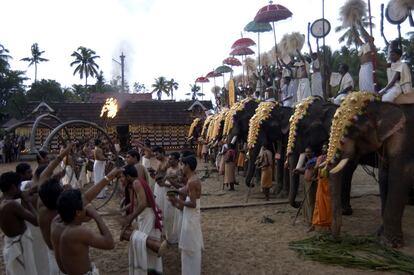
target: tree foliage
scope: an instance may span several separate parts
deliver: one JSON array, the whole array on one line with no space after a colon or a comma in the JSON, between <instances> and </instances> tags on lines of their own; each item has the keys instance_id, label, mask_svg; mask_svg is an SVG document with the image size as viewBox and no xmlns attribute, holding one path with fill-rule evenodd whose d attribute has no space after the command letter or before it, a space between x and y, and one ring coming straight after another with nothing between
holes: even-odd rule
<instances>
[{"instance_id":1,"label":"tree foliage","mask_svg":"<svg viewBox=\"0 0 414 275\"><path fill-rule=\"evenodd\" d=\"M47 80L43 79L39 81L32 84L31 88L27 91L27 99L30 101L35 101L56 102L62 102L64 101L64 97L63 90L60 84L54 80Z\"/></svg>"},{"instance_id":2,"label":"tree foliage","mask_svg":"<svg viewBox=\"0 0 414 275\"><path fill-rule=\"evenodd\" d=\"M152 85L152 89L153 87L152 93L156 92L158 100L161 100L162 94L163 93L164 93L168 96L170 95L169 86L168 87L168 82L164 76L161 76L157 78L156 77L154 85L153 83Z\"/></svg>"},{"instance_id":3,"label":"tree foliage","mask_svg":"<svg viewBox=\"0 0 414 275\"><path fill-rule=\"evenodd\" d=\"M35 78L34 82L38 81L37 80L37 64L39 64L41 62L45 62L49 61L48 59L44 58L41 57L42 54L46 52L45 51L41 51L37 43L34 43L31 47L31 57L22 58L21 61L24 61L29 62L29 67L33 65L35 66Z\"/></svg>"},{"instance_id":4,"label":"tree foliage","mask_svg":"<svg viewBox=\"0 0 414 275\"><path fill-rule=\"evenodd\" d=\"M85 87L87 87L87 80L89 76L93 77L98 75L98 71L99 67L94 60L101 57L97 55L96 56L96 52L88 48L82 46L77 49L78 50L73 52L71 56L75 58L75 60L69 65L72 66L76 65L76 67L73 73L73 75L79 74L81 80L85 75Z\"/></svg>"}]
</instances>

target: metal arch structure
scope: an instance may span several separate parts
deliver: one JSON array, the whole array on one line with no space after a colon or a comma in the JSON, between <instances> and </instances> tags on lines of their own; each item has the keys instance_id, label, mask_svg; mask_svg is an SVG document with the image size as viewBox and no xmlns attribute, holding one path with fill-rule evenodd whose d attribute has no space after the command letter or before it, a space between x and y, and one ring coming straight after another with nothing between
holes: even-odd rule
<instances>
[{"instance_id":1,"label":"metal arch structure","mask_svg":"<svg viewBox=\"0 0 414 275\"><path fill-rule=\"evenodd\" d=\"M59 123L60 124L62 124L63 123L61 119L60 119L56 116L49 113L48 113L38 116L33 124L31 133L30 138L30 152L33 153L38 153L38 151L36 148L35 141L36 131L39 125L43 119L49 117L53 119ZM64 129L65 133L69 140L71 138L69 133L65 127ZM53 128L49 126L50 129L54 129Z\"/></svg>"},{"instance_id":2,"label":"metal arch structure","mask_svg":"<svg viewBox=\"0 0 414 275\"><path fill-rule=\"evenodd\" d=\"M71 120L65 122L61 124L52 131L46 139L41 149L43 151L44 151L48 152L48 148L50 143L54 137L56 135L60 132L59 131L71 125L85 125L96 128L99 132L103 134L110 144L111 148L111 151L114 153L116 162L115 163L116 166L120 165L119 164L119 157L117 152L116 152L114 144L113 144L111 139L107 132L101 127L95 123L83 120ZM106 205L114 196L118 189L118 180L117 180L111 193L107 198L98 205L97 204L96 209L99 209Z\"/></svg>"},{"instance_id":3,"label":"metal arch structure","mask_svg":"<svg viewBox=\"0 0 414 275\"><path fill-rule=\"evenodd\" d=\"M22 121L24 122L19 122L11 126L4 130L7 132L10 132L14 130L19 127L27 125L32 125L36 122L34 121ZM38 124L47 128L51 130L53 130L53 127L45 123L39 121L39 123ZM62 136L59 133L58 136L63 140L64 140Z\"/></svg>"}]
</instances>

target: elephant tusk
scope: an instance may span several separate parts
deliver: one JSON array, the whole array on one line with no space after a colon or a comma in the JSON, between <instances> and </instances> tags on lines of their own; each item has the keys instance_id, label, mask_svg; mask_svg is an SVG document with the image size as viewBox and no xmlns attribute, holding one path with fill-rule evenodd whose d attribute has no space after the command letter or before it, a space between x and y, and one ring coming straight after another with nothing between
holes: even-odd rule
<instances>
[{"instance_id":1,"label":"elephant tusk","mask_svg":"<svg viewBox=\"0 0 414 275\"><path fill-rule=\"evenodd\" d=\"M333 169L329 171L330 174L334 174L338 173L345 167L349 160L347 157L346 159L342 159L338 164L338 165L333 168Z\"/></svg>"},{"instance_id":2,"label":"elephant tusk","mask_svg":"<svg viewBox=\"0 0 414 275\"><path fill-rule=\"evenodd\" d=\"M237 136L234 136L231 141L232 144L235 144L237 140Z\"/></svg>"},{"instance_id":3,"label":"elephant tusk","mask_svg":"<svg viewBox=\"0 0 414 275\"><path fill-rule=\"evenodd\" d=\"M296 169L299 169L303 167L305 160L306 155L305 153L301 153L298 160L297 164Z\"/></svg>"}]
</instances>

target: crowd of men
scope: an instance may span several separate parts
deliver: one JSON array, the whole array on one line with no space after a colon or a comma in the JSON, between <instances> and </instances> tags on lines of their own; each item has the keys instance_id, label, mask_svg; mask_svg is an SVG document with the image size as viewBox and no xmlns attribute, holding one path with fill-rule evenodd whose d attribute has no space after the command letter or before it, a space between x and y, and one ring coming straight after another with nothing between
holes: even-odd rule
<instances>
[{"instance_id":1,"label":"crowd of men","mask_svg":"<svg viewBox=\"0 0 414 275\"><path fill-rule=\"evenodd\" d=\"M18 161L20 157L20 152L24 151L26 148L26 143L28 140L27 136L22 135L18 135L10 134L8 135L3 136L5 137L0 137L0 163L10 163L16 161Z\"/></svg>"},{"instance_id":2,"label":"crowd of men","mask_svg":"<svg viewBox=\"0 0 414 275\"><path fill-rule=\"evenodd\" d=\"M355 84L352 76L349 72L349 68L348 64L343 63L339 65L338 71L339 73L337 81L333 78L331 80L331 85L340 87L333 98L329 98L332 102L339 105L344 97L350 92L358 88L359 91L378 93L382 96L382 100L388 102L393 102L401 93L408 93L412 91L411 69L401 59L403 54L398 40L393 41L387 45L387 76L388 82L386 86L379 91L376 90L374 78L375 69L374 66L377 51L374 44L374 39L366 32L364 28L361 28L361 38L357 36L360 46L358 54L360 59L359 82L357 87ZM318 96L323 97L322 79L320 61L321 57L310 49L311 57L311 64L298 52L299 58L291 58L289 63L286 64L281 61L281 65L283 69L281 77L281 85L280 98L284 106L292 107L297 103L310 96Z\"/></svg>"},{"instance_id":3,"label":"crowd of men","mask_svg":"<svg viewBox=\"0 0 414 275\"><path fill-rule=\"evenodd\" d=\"M40 274L99 274L98 269L91 260L89 254L90 247L107 250L114 250L114 237L103 219L91 203L94 199L104 199L107 195L108 185L119 179L122 193L120 240L128 241L129 274L163 274L162 257L169 246L178 245L181 251L182 274L201 274L201 252L204 247L200 221L200 207L201 183L196 174L197 160L192 151L173 152L166 155L163 147L151 147L149 141L127 152L124 165L113 169L105 175L110 159L110 155L105 147L108 144L96 138L93 150L88 143L81 146L72 142L62 147L57 157L51 160L46 152L41 151L37 156L37 166L33 174L31 165L24 163L17 164L16 170L4 173L0 177L0 189L2 193L0 204L0 227L4 235L4 245L3 252L6 274L10 275L19 274L35 275ZM82 169L75 169L75 151L81 151L86 159L93 158L92 172L85 184L89 181L94 183L83 186L79 180L87 176L87 161L81 163ZM97 224L98 232L83 224L92 220ZM80 179L75 181L65 179L65 177ZM77 178L75 170L80 170Z\"/></svg>"}]
</instances>

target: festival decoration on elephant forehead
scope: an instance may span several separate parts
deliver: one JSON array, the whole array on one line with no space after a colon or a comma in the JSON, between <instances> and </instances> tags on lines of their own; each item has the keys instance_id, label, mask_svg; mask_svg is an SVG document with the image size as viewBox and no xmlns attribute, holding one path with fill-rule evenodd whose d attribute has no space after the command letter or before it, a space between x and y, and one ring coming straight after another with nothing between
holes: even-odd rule
<instances>
[{"instance_id":1,"label":"festival decoration on elephant forehead","mask_svg":"<svg viewBox=\"0 0 414 275\"><path fill-rule=\"evenodd\" d=\"M216 114L212 116L208 126L207 133L207 140L209 140L210 142L213 133L215 121L217 118L219 114Z\"/></svg>"},{"instance_id":2,"label":"festival decoration on elephant forehead","mask_svg":"<svg viewBox=\"0 0 414 275\"><path fill-rule=\"evenodd\" d=\"M244 110L245 106L249 101L254 100L253 98L249 97L248 97L238 102L236 102L230 109L227 113L225 119L225 121L223 131L223 135L228 135L233 127L234 123L234 116L235 116L237 112L242 111Z\"/></svg>"},{"instance_id":3,"label":"festival decoration on elephant forehead","mask_svg":"<svg viewBox=\"0 0 414 275\"><path fill-rule=\"evenodd\" d=\"M195 118L190 126L188 134L189 139L193 134L195 127L197 127L197 126L201 120L200 118Z\"/></svg>"},{"instance_id":4,"label":"festival decoration on elephant forehead","mask_svg":"<svg viewBox=\"0 0 414 275\"><path fill-rule=\"evenodd\" d=\"M217 117L214 122L212 133L211 137L210 135L210 140L212 140L216 139L219 134L221 125L221 121L222 122L225 120L227 112L230 110L226 109L222 111L217 115Z\"/></svg>"},{"instance_id":5,"label":"festival decoration on elephant forehead","mask_svg":"<svg viewBox=\"0 0 414 275\"><path fill-rule=\"evenodd\" d=\"M252 117L249 122L248 143L248 147L252 149L257 142L257 139L259 132L261 124L269 118L271 112L274 108L275 107L279 106L279 103L273 102L261 102L257 108L255 113L253 117Z\"/></svg>"},{"instance_id":6,"label":"festival decoration on elephant forehead","mask_svg":"<svg viewBox=\"0 0 414 275\"><path fill-rule=\"evenodd\" d=\"M368 92L353 92L346 96L346 97L338 109L337 109L333 118L331 129L328 149L327 156L327 163L331 162L332 163L339 158L342 150L343 140L346 137L348 129L351 126L357 121L359 116L363 115L366 108L369 102L380 99L373 94Z\"/></svg>"},{"instance_id":7,"label":"festival decoration on elephant forehead","mask_svg":"<svg viewBox=\"0 0 414 275\"><path fill-rule=\"evenodd\" d=\"M209 115L211 116L208 116L204 122L202 129L201 136L203 137L205 132L209 130L208 129L209 124L213 117L213 115Z\"/></svg>"},{"instance_id":8,"label":"festival decoration on elephant forehead","mask_svg":"<svg viewBox=\"0 0 414 275\"><path fill-rule=\"evenodd\" d=\"M297 132L297 128L299 123L307 114L309 107L316 101L321 99L317 97L310 96L305 99L300 103L295 106L295 111L294 113L289 120L290 124L290 125L287 148L287 155L292 154L295 146Z\"/></svg>"}]
</instances>

